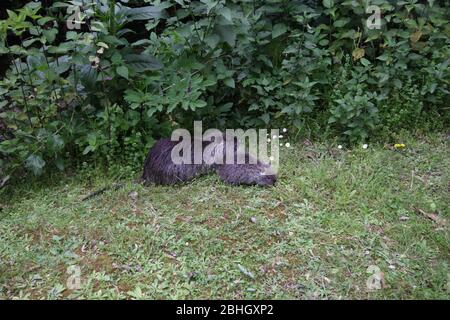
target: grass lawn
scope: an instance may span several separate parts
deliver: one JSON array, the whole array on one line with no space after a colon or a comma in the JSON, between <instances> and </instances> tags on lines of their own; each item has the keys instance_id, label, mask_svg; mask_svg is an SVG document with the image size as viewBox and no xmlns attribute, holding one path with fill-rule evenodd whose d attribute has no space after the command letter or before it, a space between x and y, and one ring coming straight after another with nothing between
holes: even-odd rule
<instances>
[{"instance_id":1,"label":"grass lawn","mask_svg":"<svg viewBox=\"0 0 450 320\"><path fill-rule=\"evenodd\" d=\"M186 185L145 187L131 183L135 177L129 177L124 188L104 194L85 202L79 200L85 195L114 181L97 170L86 170L70 175L58 174L0 191L0 299L25 298L41 299L80 298L158 299L211 298L244 299L403 299L426 298L448 299L450 274L448 270L450 244L448 228L449 212L449 141L446 135L433 135L418 139L406 138L401 142L407 144L404 150L395 150L389 145L371 145L366 149L339 150L335 145L296 142L290 149L282 149L278 184L272 188L227 186L214 175L199 178ZM81 289L74 289L70 284L76 270L80 271ZM379 286L370 290L367 286L368 279L378 279ZM366 271L371 270L381 270L373 274Z\"/></svg>"}]
</instances>

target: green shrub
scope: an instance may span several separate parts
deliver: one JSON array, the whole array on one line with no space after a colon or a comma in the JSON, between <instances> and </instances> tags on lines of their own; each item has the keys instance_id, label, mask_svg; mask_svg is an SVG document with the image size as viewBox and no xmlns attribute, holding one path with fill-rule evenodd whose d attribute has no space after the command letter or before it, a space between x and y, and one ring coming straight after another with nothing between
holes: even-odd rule
<instances>
[{"instance_id":1,"label":"green shrub","mask_svg":"<svg viewBox=\"0 0 450 320\"><path fill-rule=\"evenodd\" d=\"M68 3L55 2L51 7L42 8L39 2L31 2L21 9L8 12L8 18L0 22L0 53L11 59L11 65L0 82L0 150L2 175L24 168L37 174L50 167L64 168L67 162L106 161L110 164L117 160L138 166L155 139L169 134L174 127L190 127L193 121L201 119L208 125L221 128L232 127L289 126L303 132L309 127L350 142L372 139L403 128L435 127L440 128L448 120L449 50L449 14L443 1L370 1L382 9L382 29L367 29L366 1L293 1L283 0L261 1L210 0L194 1L124 1L84 0L81 30L66 30Z\"/></svg>"}]
</instances>

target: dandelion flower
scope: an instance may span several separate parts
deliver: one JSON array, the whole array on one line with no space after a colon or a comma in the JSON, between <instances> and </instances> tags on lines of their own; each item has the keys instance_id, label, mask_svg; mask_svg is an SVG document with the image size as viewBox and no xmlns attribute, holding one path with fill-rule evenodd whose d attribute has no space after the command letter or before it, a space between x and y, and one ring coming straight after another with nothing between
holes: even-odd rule
<instances>
[{"instance_id":1,"label":"dandelion flower","mask_svg":"<svg viewBox=\"0 0 450 320\"><path fill-rule=\"evenodd\" d=\"M363 144L362 148L365 149L369 148L368 147L368 144Z\"/></svg>"},{"instance_id":2,"label":"dandelion flower","mask_svg":"<svg viewBox=\"0 0 450 320\"><path fill-rule=\"evenodd\" d=\"M406 147L406 145L402 143L398 144L398 143L393 146L398 149L402 149Z\"/></svg>"},{"instance_id":3,"label":"dandelion flower","mask_svg":"<svg viewBox=\"0 0 450 320\"><path fill-rule=\"evenodd\" d=\"M288 148L290 147L290 143L289 142L284 145Z\"/></svg>"}]
</instances>

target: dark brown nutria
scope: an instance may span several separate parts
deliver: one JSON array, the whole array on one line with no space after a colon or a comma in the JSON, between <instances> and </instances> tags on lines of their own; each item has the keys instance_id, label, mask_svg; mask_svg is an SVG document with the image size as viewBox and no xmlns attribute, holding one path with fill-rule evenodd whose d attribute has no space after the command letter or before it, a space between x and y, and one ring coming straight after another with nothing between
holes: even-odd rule
<instances>
[{"instance_id":1,"label":"dark brown nutria","mask_svg":"<svg viewBox=\"0 0 450 320\"><path fill-rule=\"evenodd\" d=\"M174 184L188 181L197 176L213 171L215 171L224 182L235 185L252 185L271 186L275 184L276 180L276 175L272 173L271 166L253 158L249 155L245 153L245 163L241 164L237 164L237 141L234 137L234 163L230 164L208 164L203 160L201 164L193 164L193 158L194 148L191 148L191 164L175 164L172 160L171 154L174 147L178 142L165 138L158 141L150 150L144 165L144 169L142 179L146 184L150 183L161 184ZM224 161L226 158L226 145L225 143L221 145L223 151L222 155ZM211 142L202 142L202 152L208 146Z\"/></svg>"},{"instance_id":2,"label":"dark brown nutria","mask_svg":"<svg viewBox=\"0 0 450 320\"><path fill-rule=\"evenodd\" d=\"M207 173L210 168L210 166L204 163L198 164L193 164L194 160L194 148L191 148L191 164L174 164L171 157L171 153L173 149L178 143L177 141L171 141L168 137L157 141L150 150L144 164L142 179L144 183L171 184L188 181L199 175ZM209 142L203 142L203 149Z\"/></svg>"},{"instance_id":3,"label":"dark brown nutria","mask_svg":"<svg viewBox=\"0 0 450 320\"><path fill-rule=\"evenodd\" d=\"M223 143L213 148L209 160L215 160L222 158L224 164L218 164L213 161L206 161L203 158L200 164L194 164L194 148L191 148L191 164L175 164L172 160L172 151L179 142L166 138L158 140L150 150L144 164L143 173L141 179L137 181L146 185L153 183L157 184L168 185L189 181L198 176L212 172L216 172L220 178L226 183L234 185L250 185L273 186L277 179L270 165L262 162L245 153L244 156L245 162L242 164L238 163L238 149L237 138L233 138L234 161L230 164L225 164L227 150L225 136L223 135ZM88 200L110 189L118 189L122 187L122 184L116 184L96 191L86 196L81 200ZM201 142L202 152L213 142L206 141Z\"/></svg>"}]
</instances>

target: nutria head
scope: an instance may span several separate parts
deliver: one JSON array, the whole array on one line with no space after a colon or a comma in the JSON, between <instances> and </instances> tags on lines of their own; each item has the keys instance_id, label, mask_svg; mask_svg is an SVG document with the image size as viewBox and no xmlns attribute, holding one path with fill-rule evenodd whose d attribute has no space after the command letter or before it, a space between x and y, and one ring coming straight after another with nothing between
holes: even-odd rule
<instances>
[{"instance_id":1,"label":"nutria head","mask_svg":"<svg viewBox=\"0 0 450 320\"><path fill-rule=\"evenodd\" d=\"M270 166L259 161L255 164L250 164L246 163L242 164L226 164L218 166L216 170L221 179L225 182L230 184L237 185L249 185L272 186L276 183L277 177Z\"/></svg>"},{"instance_id":2,"label":"nutria head","mask_svg":"<svg viewBox=\"0 0 450 320\"><path fill-rule=\"evenodd\" d=\"M267 186L274 186L277 180L277 176L274 174L270 174L262 173L257 181L256 185Z\"/></svg>"}]
</instances>

